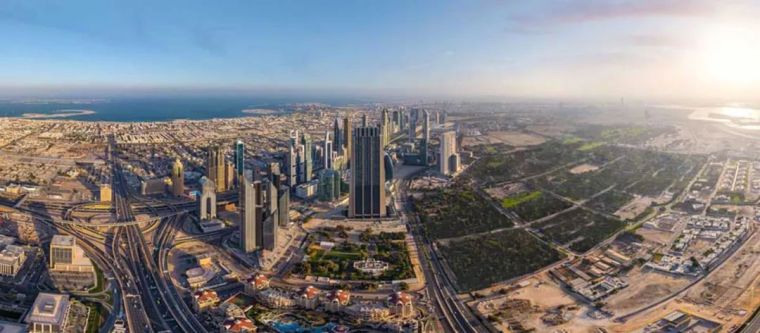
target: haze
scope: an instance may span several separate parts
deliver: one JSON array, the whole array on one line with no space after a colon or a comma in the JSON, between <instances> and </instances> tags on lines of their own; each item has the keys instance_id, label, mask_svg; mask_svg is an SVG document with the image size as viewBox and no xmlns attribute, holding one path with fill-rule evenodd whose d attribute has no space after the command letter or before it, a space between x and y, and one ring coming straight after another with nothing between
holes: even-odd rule
<instances>
[{"instance_id":1,"label":"haze","mask_svg":"<svg viewBox=\"0 0 760 333\"><path fill-rule=\"evenodd\" d=\"M410 96L583 98L710 99L751 102L757 94L760 71L757 15L760 11L757 3L738 1L709 2L705 1L592 1L469 2L449 1L290 1L280 2L132 1L113 4L96 1L45 2L17 0L0 3L0 86L6 95L84 94L187 90L191 91L288 92Z\"/></svg>"}]
</instances>

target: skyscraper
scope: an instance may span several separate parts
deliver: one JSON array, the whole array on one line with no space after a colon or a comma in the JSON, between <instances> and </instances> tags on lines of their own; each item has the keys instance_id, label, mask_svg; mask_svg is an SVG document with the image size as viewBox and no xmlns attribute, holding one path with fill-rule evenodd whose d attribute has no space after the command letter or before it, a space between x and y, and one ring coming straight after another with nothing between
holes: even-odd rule
<instances>
[{"instance_id":1,"label":"skyscraper","mask_svg":"<svg viewBox=\"0 0 760 333\"><path fill-rule=\"evenodd\" d=\"M288 186L282 185L278 193L278 222L281 227L285 227L290 223L289 212L290 194L290 190Z\"/></svg>"},{"instance_id":2,"label":"skyscraper","mask_svg":"<svg viewBox=\"0 0 760 333\"><path fill-rule=\"evenodd\" d=\"M366 127L368 126L367 115L366 113L363 113L361 119L361 125L362 127Z\"/></svg>"},{"instance_id":3,"label":"skyscraper","mask_svg":"<svg viewBox=\"0 0 760 333\"><path fill-rule=\"evenodd\" d=\"M243 252L250 253L263 246L263 200L262 185L261 181L252 181L248 175L244 175L243 180L243 188L241 191L242 201L240 216L240 247Z\"/></svg>"},{"instance_id":4,"label":"skyscraper","mask_svg":"<svg viewBox=\"0 0 760 333\"><path fill-rule=\"evenodd\" d=\"M183 195L184 191L184 169L183 165L179 159L176 159L172 166L171 178L172 184L172 194L175 196L179 196Z\"/></svg>"},{"instance_id":5,"label":"skyscraper","mask_svg":"<svg viewBox=\"0 0 760 333\"><path fill-rule=\"evenodd\" d=\"M385 188L384 184L385 178L384 153L382 146L383 136L379 129L375 127L360 127L353 130L353 148L351 154L352 161L348 217L353 218L378 218L386 216Z\"/></svg>"},{"instance_id":6,"label":"skyscraper","mask_svg":"<svg viewBox=\"0 0 760 333\"><path fill-rule=\"evenodd\" d=\"M411 109L408 116L408 138L410 143L414 143L416 138L416 131L418 116L418 109Z\"/></svg>"},{"instance_id":7,"label":"skyscraper","mask_svg":"<svg viewBox=\"0 0 760 333\"><path fill-rule=\"evenodd\" d=\"M333 143L330 139L330 132L326 130L325 134L324 143L324 149L323 154L324 159L323 163L324 169L331 169L333 168L332 161L333 157L332 155L333 147Z\"/></svg>"},{"instance_id":8,"label":"skyscraper","mask_svg":"<svg viewBox=\"0 0 760 333\"><path fill-rule=\"evenodd\" d=\"M348 167L350 164L350 159L352 148L352 134L353 136L352 123L349 114L343 120L343 128L342 132L343 136L343 144L345 148L344 152L347 156L346 166Z\"/></svg>"},{"instance_id":9,"label":"skyscraper","mask_svg":"<svg viewBox=\"0 0 760 333\"><path fill-rule=\"evenodd\" d=\"M214 182L209 179L203 176L200 181L201 186L202 190L200 199L199 203L200 207L199 212L199 220L208 220L216 218L216 188Z\"/></svg>"},{"instance_id":10,"label":"skyscraper","mask_svg":"<svg viewBox=\"0 0 760 333\"><path fill-rule=\"evenodd\" d=\"M298 160L297 149L296 145L298 141L298 130L294 131L291 131L290 135L289 146L289 152L287 160L288 168L288 186L296 186L298 182Z\"/></svg>"},{"instance_id":11,"label":"skyscraper","mask_svg":"<svg viewBox=\"0 0 760 333\"><path fill-rule=\"evenodd\" d=\"M422 138L420 144L420 157L424 165L428 165L428 147L430 140L430 129L429 125L430 117L428 110L423 110L423 116L422 123L423 121Z\"/></svg>"},{"instance_id":12,"label":"skyscraper","mask_svg":"<svg viewBox=\"0 0 760 333\"><path fill-rule=\"evenodd\" d=\"M389 142L392 132L392 126L390 118L388 109L384 108L381 115L381 132L383 136L383 141L382 143L383 147L387 146Z\"/></svg>"},{"instance_id":13,"label":"skyscraper","mask_svg":"<svg viewBox=\"0 0 760 333\"><path fill-rule=\"evenodd\" d=\"M333 128L333 150L339 153L340 153L343 144L342 141L342 137L340 128L339 119L336 117L334 121Z\"/></svg>"},{"instance_id":14,"label":"skyscraper","mask_svg":"<svg viewBox=\"0 0 760 333\"><path fill-rule=\"evenodd\" d=\"M279 228L278 221L279 216L278 211L278 189L275 184L274 179L270 177L266 184L265 216L263 217L262 236L263 238L262 243L262 247L267 250L274 250L277 244L278 228Z\"/></svg>"},{"instance_id":15,"label":"skyscraper","mask_svg":"<svg viewBox=\"0 0 760 333\"><path fill-rule=\"evenodd\" d=\"M215 185L217 191L226 191L226 179L225 156L224 149L220 146L213 145L208 147L208 155L206 167L207 172L207 176Z\"/></svg>"},{"instance_id":16,"label":"skyscraper","mask_svg":"<svg viewBox=\"0 0 760 333\"><path fill-rule=\"evenodd\" d=\"M238 181L239 183L244 171L245 147L243 142L241 140L237 140L234 146L234 165L237 175Z\"/></svg>"},{"instance_id":17,"label":"skyscraper","mask_svg":"<svg viewBox=\"0 0 760 333\"><path fill-rule=\"evenodd\" d=\"M319 200L324 201L332 201L337 199L341 196L340 189L340 183L341 179L338 171L329 169L325 169L320 172L319 177L319 181L318 196Z\"/></svg>"},{"instance_id":18,"label":"skyscraper","mask_svg":"<svg viewBox=\"0 0 760 333\"><path fill-rule=\"evenodd\" d=\"M447 175L457 171L453 168L456 167L456 161L453 166L449 163L452 158L459 158L456 154L456 133L453 131L448 131L441 134L440 145L439 168L440 174Z\"/></svg>"},{"instance_id":19,"label":"skyscraper","mask_svg":"<svg viewBox=\"0 0 760 333\"><path fill-rule=\"evenodd\" d=\"M303 169L302 182L307 182L312 179L313 167L313 156L312 141L311 136L307 133L303 133L302 137L303 157L302 163L304 164Z\"/></svg>"}]
</instances>

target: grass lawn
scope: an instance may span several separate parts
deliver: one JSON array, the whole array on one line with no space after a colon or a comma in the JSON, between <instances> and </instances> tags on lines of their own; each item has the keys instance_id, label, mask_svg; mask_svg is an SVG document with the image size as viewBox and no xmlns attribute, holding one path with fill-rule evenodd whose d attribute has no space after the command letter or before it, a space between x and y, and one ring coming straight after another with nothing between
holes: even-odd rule
<instances>
[{"instance_id":1,"label":"grass lawn","mask_svg":"<svg viewBox=\"0 0 760 333\"><path fill-rule=\"evenodd\" d=\"M502 199L502 207L509 209L517 206L525 202L531 201L537 199L542 195L542 191L535 191L529 192L522 193Z\"/></svg>"}]
</instances>

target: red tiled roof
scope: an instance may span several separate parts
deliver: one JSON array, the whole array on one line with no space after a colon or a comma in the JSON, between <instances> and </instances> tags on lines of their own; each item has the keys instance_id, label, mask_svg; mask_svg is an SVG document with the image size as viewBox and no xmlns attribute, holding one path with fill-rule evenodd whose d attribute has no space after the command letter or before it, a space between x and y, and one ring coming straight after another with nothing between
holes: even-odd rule
<instances>
[{"instance_id":1,"label":"red tiled roof","mask_svg":"<svg viewBox=\"0 0 760 333\"><path fill-rule=\"evenodd\" d=\"M335 290L331 291L328 297L329 301L333 301L337 300L340 304L345 304L349 301L350 297L350 292L346 290L338 289L340 290Z\"/></svg>"},{"instance_id":2,"label":"red tiled roof","mask_svg":"<svg viewBox=\"0 0 760 333\"><path fill-rule=\"evenodd\" d=\"M247 280L248 283L253 283L256 287L260 287L264 285L269 282L269 278L265 275L261 274L257 274L257 275L249 277Z\"/></svg>"},{"instance_id":3,"label":"red tiled roof","mask_svg":"<svg viewBox=\"0 0 760 333\"><path fill-rule=\"evenodd\" d=\"M394 304L407 304L413 302L413 298L410 294L403 292L400 291L395 293L390 294L388 298L388 302Z\"/></svg>"},{"instance_id":4,"label":"red tiled roof","mask_svg":"<svg viewBox=\"0 0 760 333\"><path fill-rule=\"evenodd\" d=\"M255 332L257 328L250 319L244 318L230 318L225 320L223 324L227 332Z\"/></svg>"},{"instance_id":5,"label":"red tiled roof","mask_svg":"<svg viewBox=\"0 0 760 333\"><path fill-rule=\"evenodd\" d=\"M205 290L201 291L198 291L194 293L194 297L196 298L199 303L211 301L217 301L219 300L218 295L215 291L211 290Z\"/></svg>"},{"instance_id":6,"label":"red tiled roof","mask_svg":"<svg viewBox=\"0 0 760 333\"><path fill-rule=\"evenodd\" d=\"M312 299L316 297L320 294L320 290L315 287L310 285L310 286L303 288L300 293L301 297L307 298L308 299Z\"/></svg>"}]
</instances>

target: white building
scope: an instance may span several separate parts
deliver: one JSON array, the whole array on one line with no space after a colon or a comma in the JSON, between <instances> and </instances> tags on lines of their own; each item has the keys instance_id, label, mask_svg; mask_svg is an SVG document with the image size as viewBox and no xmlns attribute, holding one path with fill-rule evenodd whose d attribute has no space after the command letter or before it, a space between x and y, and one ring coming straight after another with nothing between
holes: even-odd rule
<instances>
[{"instance_id":1,"label":"white building","mask_svg":"<svg viewBox=\"0 0 760 333\"><path fill-rule=\"evenodd\" d=\"M25 321L29 326L30 333L52 333L63 332L67 327L70 305L69 295L46 293L39 293L32 307L26 317Z\"/></svg>"},{"instance_id":2,"label":"white building","mask_svg":"<svg viewBox=\"0 0 760 333\"><path fill-rule=\"evenodd\" d=\"M7 245L0 253L0 275L7 276L15 277L23 265L26 260L26 256L25 251L22 247L13 245Z\"/></svg>"},{"instance_id":3,"label":"white building","mask_svg":"<svg viewBox=\"0 0 760 333\"><path fill-rule=\"evenodd\" d=\"M452 131L448 131L441 134L440 139L439 172L444 175L448 175L457 172L459 167L459 157L456 152L456 132Z\"/></svg>"}]
</instances>

